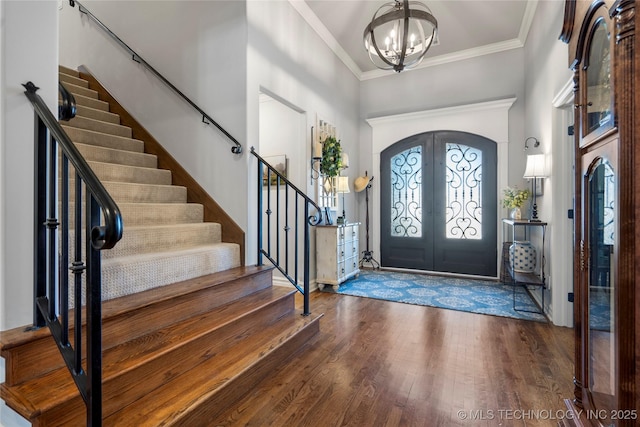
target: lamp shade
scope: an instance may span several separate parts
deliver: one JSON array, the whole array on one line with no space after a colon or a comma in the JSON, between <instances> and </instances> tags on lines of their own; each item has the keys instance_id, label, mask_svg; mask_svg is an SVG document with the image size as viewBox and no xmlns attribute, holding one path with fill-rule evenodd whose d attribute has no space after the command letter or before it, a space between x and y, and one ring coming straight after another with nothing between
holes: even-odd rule
<instances>
[{"instance_id":1,"label":"lamp shade","mask_svg":"<svg viewBox=\"0 0 640 427\"><path fill-rule=\"evenodd\" d=\"M349 188L348 177L344 177L340 176L339 178L338 176L337 191L339 193L348 193L350 192Z\"/></svg>"},{"instance_id":2,"label":"lamp shade","mask_svg":"<svg viewBox=\"0 0 640 427\"><path fill-rule=\"evenodd\" d=\"M543 154L537 154L533 155L528 155L527 158L526 166L523 178L538 178L547 176L546 170L545 155Z\"/></svg>"}]
</instances>

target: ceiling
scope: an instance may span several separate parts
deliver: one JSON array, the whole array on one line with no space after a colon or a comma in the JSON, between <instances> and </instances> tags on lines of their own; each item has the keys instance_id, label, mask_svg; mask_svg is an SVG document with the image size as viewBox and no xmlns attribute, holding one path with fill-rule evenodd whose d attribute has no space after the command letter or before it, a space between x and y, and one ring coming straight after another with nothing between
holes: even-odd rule
<instances>
[{"instance_id":1,"label":"ceiling","mask_svg":"<svg viewBox=\"0 0 640 427\"><path fill-rule=\"evenodd\" d=\"M538 0L420 0L427 5L438 22L438 44L431 47L419 68L520 47L524 45L529 28ZM354 73L361 80L387 75L394 72L378 70L370 61L363 45L363 32L378 8L390 0L308 0L302 1L290 0L291 3Z\"/></svg>"}]
</instances>

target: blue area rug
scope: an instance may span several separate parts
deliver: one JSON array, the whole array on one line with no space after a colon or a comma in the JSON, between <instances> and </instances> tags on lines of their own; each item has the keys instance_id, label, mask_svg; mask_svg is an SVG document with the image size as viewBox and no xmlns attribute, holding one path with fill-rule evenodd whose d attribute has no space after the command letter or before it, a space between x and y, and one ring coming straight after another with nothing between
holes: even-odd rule
<instances>
[{"instance_id":1,"label":"blue area rug","mask_svg":"<svg viewBox=\"0 0 640 427\"><path fill-rule=\"evenodd\" d=\"M336 292L340 294L378 299L397 302L456 310L460 311L547 322L546 317L540 314L517 311L513 309L513 286L495 281L417 274L370 270L362 270L358 277L350 279L343 283ZM540 310L530 296L521 286L516 286L516 308L534 311ZM333 292L333 287L327 286L324 291Z\"/></svg>"}]
</instances>

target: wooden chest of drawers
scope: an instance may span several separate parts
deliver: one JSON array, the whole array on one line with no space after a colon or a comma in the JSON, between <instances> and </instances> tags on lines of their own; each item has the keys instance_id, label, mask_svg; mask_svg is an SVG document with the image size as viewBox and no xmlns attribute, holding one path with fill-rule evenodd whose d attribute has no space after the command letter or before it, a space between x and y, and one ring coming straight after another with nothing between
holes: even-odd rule
<instances>
[{"instance_id":1,"label":"wooden chest of drawers","mask_svg":"<svg viewBox=\"0 0 640 427\"><path fill-rule=\"evenodd\" d=\"M347 224L323 226L316 227L316 252L317 282L321 291L325 285L330 285L337 289L340 284L359 273L358 262L359 264L359 243L358 239L359 233L359 223L347 223Z\"/></svg>"}]
</instances>

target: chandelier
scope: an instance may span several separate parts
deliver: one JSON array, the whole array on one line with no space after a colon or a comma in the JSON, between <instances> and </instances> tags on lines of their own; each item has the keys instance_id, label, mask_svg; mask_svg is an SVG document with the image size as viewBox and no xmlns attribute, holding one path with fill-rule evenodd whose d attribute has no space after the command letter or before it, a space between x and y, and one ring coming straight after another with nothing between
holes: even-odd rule
<instances>
[{"instance_id":1,"label":"chandelier","mask_svg":"<svg viewBox=\"0 0 640 427\"><path fill-rule=\"evenodd\" d=\"M396 0L381 6L373 16L371 23L365 28L363 36L365 48L371 60L378 68L400 72L404 69L417 66L421 61L435 39L437 28L437 21L427 6L418 1Z\"/></svg>"}]
</instances>

